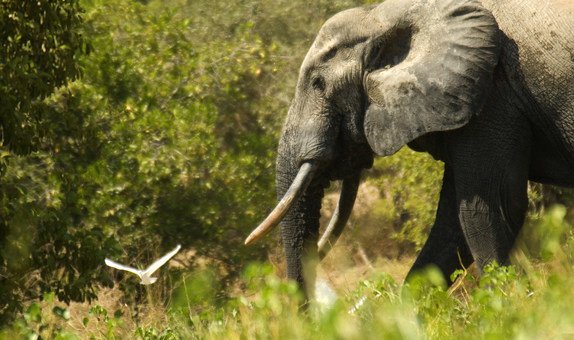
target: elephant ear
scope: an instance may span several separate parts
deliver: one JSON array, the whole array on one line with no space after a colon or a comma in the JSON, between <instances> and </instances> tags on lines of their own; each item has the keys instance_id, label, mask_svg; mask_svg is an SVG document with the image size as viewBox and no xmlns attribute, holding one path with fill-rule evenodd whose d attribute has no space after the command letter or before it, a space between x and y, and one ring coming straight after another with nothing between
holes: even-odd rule
<instances>
[{"instance_id":1,"label":"elephant ear","mask_svg":"<svg viewBox=\"0 0 574 340\"><path fill-rule=\"evenodd\" d=\"M472 116L480 113L498 60L499 50L499 29L493 16L478 1L450 0L437 0L414 6L402 20L381 36L367 57L375 70L366 76L366 87L369 103L365 117L365 135L374 152L382 156L393 154L405 144L426 133L456 129L468 123ZM384 5L394 1L385 1Z\"/></svg>"}]
</instances>

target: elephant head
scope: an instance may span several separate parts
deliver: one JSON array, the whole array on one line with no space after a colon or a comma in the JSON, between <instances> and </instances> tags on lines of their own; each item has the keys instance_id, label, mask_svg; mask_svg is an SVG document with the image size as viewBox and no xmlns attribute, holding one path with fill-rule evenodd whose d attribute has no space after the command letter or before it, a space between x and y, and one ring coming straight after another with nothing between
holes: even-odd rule
<instances>
[{"instance_id":1,"label":"elephant head","mask_svg":"<svg viewBox=\"0 0 574 340\"><path fill-rule=\"evenodd\" d=\"M333 180L343 180L341 199L328 230L333 230L334 236L321 239L322 254L340 233L353 207L361 170L371 166L374 154L385 156L393 154L406 144L422 136L459 128L481 111L499 54L499 32L495 19L477 0L388 0L380 5L344 11L329 19L322 27L302 64L294 98L289 111L279 145L277 164L277 195L282 199L275 210L246 240L246 245L259 238L281 221L288 277L295 280L304 288L304 259L316 258L318 253L319 217L324 188ZM312 281L314 270L310 271L307 281Z\"/></svg>"}]
</instances>

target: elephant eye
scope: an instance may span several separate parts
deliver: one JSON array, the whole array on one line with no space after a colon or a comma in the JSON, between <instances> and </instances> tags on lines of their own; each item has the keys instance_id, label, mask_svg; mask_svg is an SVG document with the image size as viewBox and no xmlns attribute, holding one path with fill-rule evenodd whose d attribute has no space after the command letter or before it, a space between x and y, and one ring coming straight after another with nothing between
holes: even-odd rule
<instances>
[{"instance_id":1,"label":"elephant eye","mask_svg":"<svg viewBox=\"0 0 574 340\"><path fill-rule=\"evenodd\" d=\"M315 77L312 81L312 85L314 89L321 91L324 91L325 89L325 83L323 78L321 77Z\"/></svg>"}]
</instances>

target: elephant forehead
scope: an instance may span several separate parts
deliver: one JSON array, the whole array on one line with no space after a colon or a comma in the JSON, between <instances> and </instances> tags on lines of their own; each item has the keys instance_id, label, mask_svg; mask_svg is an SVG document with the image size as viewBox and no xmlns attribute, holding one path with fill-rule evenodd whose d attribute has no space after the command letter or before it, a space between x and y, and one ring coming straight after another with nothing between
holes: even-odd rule
<instances>
[{"instance_id":1,"label":"elephant forehead","mask_svg":"<svg viewBox=\"0 0 574 340\"><path fill-rule=\"evenodd\" d=\"M339 51L346 49L351 49L369 40L369 35L350 34L349 32L340 32L332 35L325 34L321 38L316 40L316 42L309 51L306 57L304 64L321 64L335 57Z\"/></svg>"},{"instance_id":2,"label":"elephant forehead","mask_svg":"<svg viewBox=\"0 0 574 340\"><path fill-rule=\"evenodd\" d=\"M345 47L352 47L361 43L376 39L381 33L389 31L396 25L405 21L409 14L416 11L419 6L413 6L412 1L398 1L388 0L381 4L349 9L338 13L326 21L318 33L305 59L305 64L312 64L326 60L325 56L334 55L333 51Z\"/></svg>"},{"instance_id":3,"label":"elephant forehead","mask_svg":"<svg viewBox=\"0 0 574 340\"><path fill-rule=\"evenodd\" d=\"M321 40L322 38L355 33L365 30L364 21L370 12L367 8L353 8L338 13L326 21L319 32L317 39Z\"/></svg>"},{"instance_id":4,"label":"elephant forehead","mask_svg":"<svg viewBox=\"0 0 574 340\"><path fill-rule=\"evenodd\" d=\"M320 30L308 54L316 56L327 54L334 49L342 47L350 47L365 41L372 37L375 32L379 32L384 28L373 15L372 11L368 8L354 8L339 13L327 20Z\"/></svg>"}]
</instances>

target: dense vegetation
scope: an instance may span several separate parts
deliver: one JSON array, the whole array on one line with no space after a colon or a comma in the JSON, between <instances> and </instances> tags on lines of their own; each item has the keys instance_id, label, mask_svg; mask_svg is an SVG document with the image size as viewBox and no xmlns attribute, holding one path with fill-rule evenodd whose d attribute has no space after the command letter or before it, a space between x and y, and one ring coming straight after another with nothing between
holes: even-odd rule
<instances>
[{"instance_id":1,"label":"dense vegetation","mask_svg":"<svg viewBox=\"0 0 574 340\"><path fill-rule=\"evenodd\" d=\"M491 268L479 289L469 273L455 292L447 292L431 275L401 295L401 286L388 275L372 277L345 291L331 310L305 316L297 313L298 293L291 284L277 279L282 267L276 234L255 247L242 247L242 240L274 204L274 161L277 138L295 86L299 65L321 23L339 10L372 2L355 0L319 1L282 0L272 1L248 0L235 2L168 0L135 1L75 0L33 1L5 0L1 2L0 25L3 44L0 56L0 313L6 334L76 337L225 337L378 337L382 334L404 337L437 337L491 333L507 336L529 331L525 323L539 323L538 332L553 328L553 319L544 314L555 303L561 322L572 325L565 312L574 293L564 282L572 276L571 231L565 228L566 209L556 208L525 232L532 253L518 252L518 268ZM362 207L352 217L349 229L324 266L325 271L358 266L348 254L359 254L363 264L378 266L377 259L398 261L405 268L424 240L433 218L443 168L429 157L405 149L393 157L377 160L362 190ZM180 242L184 249L160 275L160 281L144 291L134 277L103 267L104 256L135 265L147 263ZM531 194L533 218L539 216L550 203L571 203L568 192L534 186ZM368 296L365 306L352 315L346 311L363 296ZM248 263L272 261L276 267ZM365 277L363 273L349 279L354 283ZM503 316L501 306L513 305ZM89 306L75 311L71 306Z\"/></svg>"}]
</instances>

